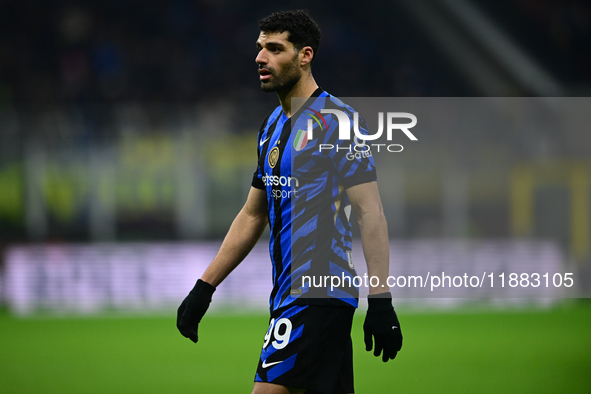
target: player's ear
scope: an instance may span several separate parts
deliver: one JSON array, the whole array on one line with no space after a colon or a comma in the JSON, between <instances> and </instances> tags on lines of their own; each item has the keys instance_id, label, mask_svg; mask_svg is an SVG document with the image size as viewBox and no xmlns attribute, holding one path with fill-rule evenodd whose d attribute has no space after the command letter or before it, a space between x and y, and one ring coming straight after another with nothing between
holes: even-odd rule
<instances>
[{"instance_id":1,"label":"player's ear","mask_svg":"<svg viewBox=\"0 0 591 394\"><path fill-rule=\"evenodd\" d=\"M299 51L300 57L300 64L301 66L305 66L311 64L313 57L314 53L313 49L309 46L306 46Z\"/></svg>"}]
</instances>

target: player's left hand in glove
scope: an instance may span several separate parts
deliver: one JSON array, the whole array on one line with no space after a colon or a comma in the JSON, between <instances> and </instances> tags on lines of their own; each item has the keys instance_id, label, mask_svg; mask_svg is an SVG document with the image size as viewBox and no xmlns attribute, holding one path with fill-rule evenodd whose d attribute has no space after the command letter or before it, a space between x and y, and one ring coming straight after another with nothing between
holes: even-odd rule
<instances>
[{"instance_id":1,"label":"player's left hand in glove","mask_svg":"<svg viewBox=\"0 0 591 394\"><path fill-rule=\"evenodd\" d=\"M367 351L371 351L373 346L374 348L374 356L379 357L381 352L383 362L387 362L390 359L394 359L401 348L403 339L398 319L392 305L392 297L389 292L380 294L368 296L368 301L369 307L363 327L364 331L364 339ZM375 348L372 342L372 336L375 343Z\"/></svg>"},{"instance_id":2,"label":"player's left hand in glove","mask_svg":"<svg viewBox=\"0 0 591 394\"><path fill-rule=\"evenodd\" d=\"M183 301L179 307L177 313L177 327L181 334L196 343L198 340L198 325L208 308L212 298L212 296L216 288L210 284L199 279L187 297Z\"/></svg>"}]
</instances>

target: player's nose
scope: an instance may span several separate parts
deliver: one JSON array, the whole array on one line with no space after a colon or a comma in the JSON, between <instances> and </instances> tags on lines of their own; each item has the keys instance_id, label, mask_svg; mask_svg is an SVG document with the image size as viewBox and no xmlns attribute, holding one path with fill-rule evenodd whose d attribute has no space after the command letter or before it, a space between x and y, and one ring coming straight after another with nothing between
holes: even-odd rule
<instances>
[{"instance_id":1,"label":"player's nose","mask_svg":"<svg viewBox=\"0 0 591 394\"><path fill-rule=\"evenodd\" d=\"M260 65L266 64L267 62L267 57L265 53L264 49L263 49L259 51L255 59L255 62Z\"/></svg>"}]
</instances>

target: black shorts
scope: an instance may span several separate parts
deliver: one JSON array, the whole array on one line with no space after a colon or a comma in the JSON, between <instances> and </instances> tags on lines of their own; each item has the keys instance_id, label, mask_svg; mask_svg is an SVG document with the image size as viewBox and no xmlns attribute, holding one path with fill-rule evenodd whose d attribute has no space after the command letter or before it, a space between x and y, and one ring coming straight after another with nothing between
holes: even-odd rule
<instances>
[{"instance_id":1,"label":"black shorts","mask_svg":"<svg viewBox=\"0 0 591 394\"><path fill-rule=\"evenodd\" d=\"M298 388L306 388L309 394L316 392L326 394L354 393L351 330L355 307L332 307L308 305L295 305L275 312L271 316L269 328L266 334L254 382L265 382Z\"/></svg>"}]
</instances>

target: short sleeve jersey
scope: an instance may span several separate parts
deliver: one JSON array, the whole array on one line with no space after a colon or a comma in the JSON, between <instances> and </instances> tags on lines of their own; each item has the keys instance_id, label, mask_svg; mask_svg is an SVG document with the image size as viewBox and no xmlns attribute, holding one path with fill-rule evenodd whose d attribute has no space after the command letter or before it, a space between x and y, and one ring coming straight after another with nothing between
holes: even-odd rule
<instances>
[{"instance_id":1,"label":"short sleeve jersey","mask_svg":"<svg viewBox=\"0 0 591 394\"><path fill-rule=\"evenodd\" d=\"M356 307L358 302L358 288L351 286L351 280L356 274L351 257L352 238L350 221L351 209L345 190L352 186L376 180L376 170L370 151L356 145L355 140L340 140L338 116L323 110L337 110L346 114L350 121L350 126L354 126L354 110L335 97L318 88L300 109L289 119L279 105L264 121L258 135L258 164L253 177L252 186L266 191L268 216L271 233L269 248L272 265L273 289L270 298L270 308L272 312L292 304L315 304ZM332 276L349 279L348 285L333 287L319 281ZM359 115L357 129L363 134L367 134L367 127ZM312 126L312 139L307 131Z\"/></svg>"}]
</instances>

